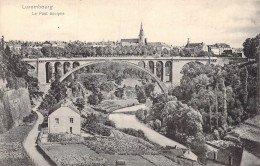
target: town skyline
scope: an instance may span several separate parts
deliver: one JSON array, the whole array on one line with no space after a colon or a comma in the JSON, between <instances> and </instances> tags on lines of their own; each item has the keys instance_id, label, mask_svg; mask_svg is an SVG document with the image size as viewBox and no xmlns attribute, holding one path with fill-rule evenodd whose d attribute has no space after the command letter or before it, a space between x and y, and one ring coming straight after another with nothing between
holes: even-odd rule
<instances>
[{"instance_id":1,"label":"town skyline","mask_svg":"<svg viewBox=\"0 0 260 166\"><path fill-rule=\"evenodd\" d=\"M53 41L57 40L62 41L85 41L89 42L110 41L119 41L125 38L135 38L138 36L141 22L143 23L144 34L148 42L164 42L176 46L182 46L186 44L189 37L191 43L199 43L203 42L208 45L218 43L227 43L234 47L241 47L245 39L255 36L259 33L260 24L257 20L260 14L260 1L246 1L242 0L236 1L229 1L228 5L222 0L216 2L212 1L176 1L172 2L167 0L161 2L151 1L120 1L112 0L108 3L104 2L84 1L75 2L67 1L64 4L57 0L41 2L37 0L36 1L22 0L18 2L12 0L8 2L1 0L1 19L3 22L0 29L0 34L5 36L5 40L43 41L47 40ZM30 12L37 12L43 10L50 12L63 12L66 14L61 16L41 15L33 16ZM40 5L53 6L52 10L48 9L22 9L22 5ZM11 24L9 19L2 19L6 16L13 20Z\"/></svg>"}]
</instances>

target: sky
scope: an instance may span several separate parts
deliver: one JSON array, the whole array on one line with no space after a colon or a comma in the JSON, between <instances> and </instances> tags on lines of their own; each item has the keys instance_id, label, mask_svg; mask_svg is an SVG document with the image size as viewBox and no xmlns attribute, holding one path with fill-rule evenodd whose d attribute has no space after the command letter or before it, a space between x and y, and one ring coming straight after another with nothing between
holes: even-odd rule
<instances>
[{"instance_id":1,"label":"sky","mask_svg":"<svg viewBox=\"0 0 260 166\"><path fill-rule=\"evenodd\" d=\"M5 40L23 40L34 41L57 40L72 41L76 40L87 41L118 41L122 38L137 38L139 33L141 21L143 24L144 33L148 42L165 42L177 46L182 46L186 44L189 37L191 42L203 42L207 44L221 43L225 43L229 44L233 47L241 47L246 38L251 38L260 33L260 0L0 0L0 35L4 35ZM53 10L43 9L23 9L22 6L27 6L38 5L53 6ZM49 12L64 12L64 15L49 15ZM48 15L39 15L39 12L48 12ZM38 15L32 15L32 13L38 13Z\"/></svg>"}]
</instances>

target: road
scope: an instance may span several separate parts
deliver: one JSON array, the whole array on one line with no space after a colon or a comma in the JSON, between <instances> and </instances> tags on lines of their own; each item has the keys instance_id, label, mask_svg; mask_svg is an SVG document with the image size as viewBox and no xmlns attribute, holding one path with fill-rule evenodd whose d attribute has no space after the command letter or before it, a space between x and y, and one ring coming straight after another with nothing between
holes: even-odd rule
<instances>
[{"instance_id":1,"label":"road","mask_svg":"<svg viewBox=\"0 0 260 166\"><path fill-rule=\"evenodd\" d=\"M38 118L33 128L29 133L23 144L24 147L27 152L31 158L37 166L50 166L50 165L46 159L40 154L36 148L36 140L39 133L38 129L39 123L40 125L43 121L43 117L41 113L37 111L36 111L39 105L39 104L32 110L35 111L37 113L38 117Z\"/></svg>"}]
</instances>

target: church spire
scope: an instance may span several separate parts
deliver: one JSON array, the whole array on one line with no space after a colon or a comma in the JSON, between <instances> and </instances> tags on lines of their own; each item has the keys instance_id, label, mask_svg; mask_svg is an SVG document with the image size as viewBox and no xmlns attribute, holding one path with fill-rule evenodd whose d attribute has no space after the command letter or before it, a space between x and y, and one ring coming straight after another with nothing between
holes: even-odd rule
<instances>
[{"instance_id":1,"label":"church spire","mask_svg":"<svg viewBox=\"0 0 260 166\"><path fill-rule=\"evenodd\" d=\"M139 36L139 37L142 36L144 36L143 28L142 23L141 21L140 31Z\"/></svg>"},{"instance_id":2,"label":"church spire","mask_svg":"<svg viewBox=\"0 0 260 166\"><path fill-rule=\"evenodd\" d=\"M142 21L141 23L139 37L139 44L145 44L144 31L143 30Z\"/></svg>"}]
</instances>

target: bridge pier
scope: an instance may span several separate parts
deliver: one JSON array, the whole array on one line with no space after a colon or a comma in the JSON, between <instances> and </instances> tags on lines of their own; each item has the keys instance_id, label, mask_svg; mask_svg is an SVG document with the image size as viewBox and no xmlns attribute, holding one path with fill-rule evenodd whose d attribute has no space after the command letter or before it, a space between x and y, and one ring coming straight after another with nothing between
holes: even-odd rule
<instances>
[{"instance_id":1,"label":"bridge pier","mask_svg":"<svg viewBox=\"0 0 260 166\"><path fill-rule=\"evenodd\" d=\"M162 69L161 67L162 71L162 82L166 82L166 76L165 65L162 61Z\"/></svg>"}]
</instances>

